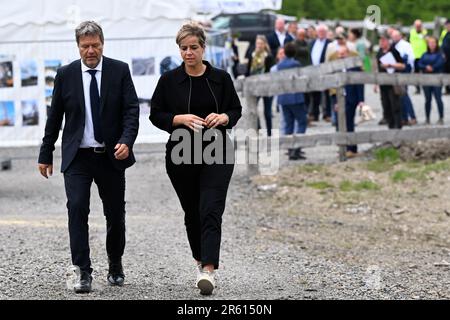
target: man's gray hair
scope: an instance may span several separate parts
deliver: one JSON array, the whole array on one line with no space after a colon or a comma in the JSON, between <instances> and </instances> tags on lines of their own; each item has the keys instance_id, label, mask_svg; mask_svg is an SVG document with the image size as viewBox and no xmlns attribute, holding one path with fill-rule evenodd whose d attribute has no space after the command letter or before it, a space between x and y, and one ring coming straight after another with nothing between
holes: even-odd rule
<instances>
[{"instance_id":1,"label":"man's gray hair","mask_svg":"<svg viewBox=\"0 0 450 320\"><path fill-rule=\"evenodd\" d=\"M104 37L103 32L101 26L97 23L93 21L87 21L83 22L77 27L75 31L77 44L79 44L80 38L80 37L87 36L94 36L98 35L99 36L102 43L103 45L104 43Z\"/></svg>"},{"instance_id":2,"label":"man's gray hair","mask_svg":"<svg viewBox=\"0 0 450 320\"><path fill-rule=\"evenodd\" d=\"M327 25L323 24L319 24L316 29L318 31L320 30L329 31L329 29Z\"/></svg>"}]
</instances>

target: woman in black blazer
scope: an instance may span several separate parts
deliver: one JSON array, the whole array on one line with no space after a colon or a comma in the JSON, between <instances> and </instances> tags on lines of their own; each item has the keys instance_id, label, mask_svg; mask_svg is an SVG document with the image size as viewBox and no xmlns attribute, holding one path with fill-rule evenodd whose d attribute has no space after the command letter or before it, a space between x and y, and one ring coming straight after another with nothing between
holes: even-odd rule
<instances>
[{"instance_id":1,"label":"woman in black blazer","mask_svg":"<svg viewBox=\"0 0 450 320\"><path fill-rule=\"evenodd\" d=\"M230 76L227 72L214 68L207 62L202 60L205 50L206 37L202 28L194 23L188 23L181 28L176 39L183 61L181 66L162 75L158 83L151 101L151 111L150 120L157 127L170 133L171 137L166 146L166 170L185 213L185 224L189 242L197 267L197 285L201 294L210 295L215 287L214 272L219 266L219 256L221 237L221 226L228 188L234 168L234 148L225 130L234 127L241 116L241 105Z\"/></svg>"}]
</instances>

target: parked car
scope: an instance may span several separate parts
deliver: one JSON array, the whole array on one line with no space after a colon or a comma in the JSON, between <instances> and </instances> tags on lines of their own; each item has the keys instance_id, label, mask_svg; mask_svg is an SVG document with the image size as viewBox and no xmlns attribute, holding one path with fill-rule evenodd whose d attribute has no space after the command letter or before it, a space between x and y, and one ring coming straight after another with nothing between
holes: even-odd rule
<instances>
[{"instance_id":1,"label":"parked car","mask_svg":"<svg viewBox=\"0 0 450 320\"><path fill-rule=\"evenodd\" d=\"M273 31L275 22L277 16L272 13L260 12L262 13L250 13L228 14L220 14L212 18L212 29L230 29L231 34L236 36L241 41L245 41L254 42L258 34L262 34L267 35Z\"/></svg>"}]
</instances>

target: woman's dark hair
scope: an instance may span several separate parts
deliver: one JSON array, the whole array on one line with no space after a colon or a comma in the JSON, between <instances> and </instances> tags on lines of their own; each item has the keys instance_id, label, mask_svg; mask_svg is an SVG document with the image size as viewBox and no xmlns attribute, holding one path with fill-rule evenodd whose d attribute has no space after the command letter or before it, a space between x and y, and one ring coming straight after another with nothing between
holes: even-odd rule
<instances>
[{"instance_id":1,"label":"woman's dark hair","mask_svg":"<svg viewBox=\"0 0 450 320\"><path fill-rule=\"evenodd\" d=\"M427 51L428 53L432 53L430 48L428 44L429 39L430 40L434 40L436 43L436 50L433 52L439 52L440 50L439 41L436 37L432 36L430 36L429 38L428 36L427 43Z\"/></svg>"},{"instance_id":2,"label":"woman's dark hair","mask_svg":"<svg viewBox=\"0 0 450 320\"><path fill-rule=\"evenodd\" d=\"M290 42L286 44L284 48L286 57L291 58L295 57L296 53L296 47L294 43Z\"/></svg>"},{"instance_id":3,"label":"woman's dark hair","mask_svg":"<svg viewBox=\"0 0 450 320\"><path fill-rule=\"evenodd\" d=\"M350 32L354 34L357 39L361 38L362 34L360 30L355 28L351 29Z\"/></svg>"}]
</instances>

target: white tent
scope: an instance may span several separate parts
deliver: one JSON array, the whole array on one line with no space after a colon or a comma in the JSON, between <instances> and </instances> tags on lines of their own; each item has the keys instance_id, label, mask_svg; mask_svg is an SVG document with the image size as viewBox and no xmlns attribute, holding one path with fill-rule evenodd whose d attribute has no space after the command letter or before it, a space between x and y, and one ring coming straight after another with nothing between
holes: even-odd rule
<instances>
[{"instance_id":1,"label":"white tent","mask_svg":"<svg viewBox=\"0 0 450 320\"><path fill-rule=\"evenodd\" d=\"M194 9L189 2L181 0L160 1L156 0L71 0L67 1L51 0L18 0L12 1L0 0L1 11L0 16L0 38L2 42L7 40L18 41L66 40L73 38L73 30L78 23L85 20L94 20L100 23L107 32L108 38L123 37L128 35L146 37L151 35L166 36L172 36L179 26L180 21L192 17Z\"/></svg>"},{"instance_id":2,"label":"white tent","mask_svg":"<svg viewBox=\"0 0 450 320\"><path fill-rule=\"evenodd\" d=\"M195 15L195 10L190 1L180 0L161 1L157 0L71 0L67 1L53 0L18 0L12 1L0 0L0 146L38 145L42 138L45 126L47 106L51 100L52 78L58 67L79 58L74 32L75 27L80 21L93 20L101 23L105 36L104 55L128 62L141 103L141 122L139 136L137 142L146 142L165 141L166 135L152 126L148 120L149 110L148 104L162 69L161 61L176 60L179 54L175 41L175 36L182 23Z\"/></svg>"},{"instance_id":3,"label":"white tent","mask_svg":"<svg viewBox=\"0 0 450 320\"><path fill-rule=\"evenodd\" d=\"M257 12L263 10L280 10L282 6L282 0L191 0L194 4L197 11L203 13L217 14L220 13L236 13L253 12Z\"/></svg>"}]
</instances>

